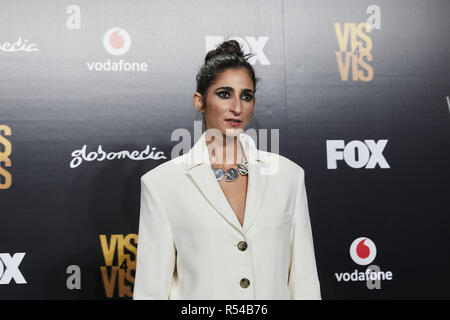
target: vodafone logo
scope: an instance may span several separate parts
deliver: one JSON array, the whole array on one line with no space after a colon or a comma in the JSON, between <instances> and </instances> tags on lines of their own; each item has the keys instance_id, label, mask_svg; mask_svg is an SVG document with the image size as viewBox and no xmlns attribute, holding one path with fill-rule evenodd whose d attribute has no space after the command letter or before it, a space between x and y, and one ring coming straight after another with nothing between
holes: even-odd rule
<instances>
[{"instance_id":1,"label":"vodafone logo","mask_svg":"<svg viewBox=\"0 0 450 320\"><path fill-rule=\"evenodd\" d=\"M352 243L350 247L350 256L354 262L360 265L367 265L371 263L375 259L377 251L376 247L374 242L368 238L364 237L356 238Z\"/></svg>"},{"instance_id":2,"label":"vodafone logo","mask_svg":"<svg viewBox=\"0 0 450 320\"><path fill-rule=\"evenodd\" d=\"M123 58L117 61L113 58L105 61L87 61L86 64L89 71L98 72L148 72L149 67L147 62L125 61ZM131 38L128 32L122 28L118 27L108 29L103 36L103 44L106 51L113 56L121 56L128 52L131 46Z\"/></svg>"},{"instance_id":3,"label":"vodafone logo","mask_svg":"<svg viewBox=\"0 0 450 320\"><path fill-rule=\"evenodd\" d=\"M127 31L119 27L115 27L106 31L103 37L103 43L105 48L107 52L113 55L117 56L125 54L130 49L131 45L131 38Z\"/></svg>"},{"instance_id":4,"label":"vodafone logo","mask_svg":"<svg viewBox=\"0 0 450 320\"><path fill-rule=\"evenodd\" d=\"M370 265L373 262L377 254L377 250L374 242L370 239L366 237L359 237L352 242L350 246L350 256L355 263L362 266L368 265L366 269L362 271L357 269L352 272L336 272L335 277L338 282L354 282L365 281L368 289L381 289L381 281L386 280L393 280L393 271L382 271L378 265Z\"/></svg>"}]
</instances>

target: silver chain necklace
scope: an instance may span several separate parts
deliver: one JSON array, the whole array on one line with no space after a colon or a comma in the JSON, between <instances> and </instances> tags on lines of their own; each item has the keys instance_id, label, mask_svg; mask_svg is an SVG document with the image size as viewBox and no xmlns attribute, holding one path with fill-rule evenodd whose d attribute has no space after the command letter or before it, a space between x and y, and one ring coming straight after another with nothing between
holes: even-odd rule
<instances>
[{"instance_id":1,"label":"silver chain necklace","mask_svg":"<svg viewBox=\"0 0 450 320\"><path fill-rule=\"evenodd\" d=\"M221 168L212 168L213 171L218 181L222 180L225 176L227 182L232 182L237 180L240 174L244 176L248 174L248 162L246 161L242 163L238 163L237 167L235 168L231 168L225 171Z\"/></svg>"}]
</instances>

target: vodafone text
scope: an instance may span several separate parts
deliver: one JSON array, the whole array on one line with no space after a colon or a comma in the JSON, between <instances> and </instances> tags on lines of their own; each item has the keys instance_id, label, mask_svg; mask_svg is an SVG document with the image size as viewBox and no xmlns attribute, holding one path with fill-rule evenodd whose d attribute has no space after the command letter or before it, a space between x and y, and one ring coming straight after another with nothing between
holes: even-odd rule
<instances>
[{"instance_id":1,"label":"vodafone text","mask_svg":"<svg viewBox=\"0 0 450 320\"><path fill-rule=\"evenodd\" d=\"M368 281L373 280L371 281L378 280L392 280L393 276L392 272L390 271L385 272L383 271L375 271L368 268L365 272L361 272L356 269L351 273L346 272L342 273L335 273L336 278L338 282L341 282L342 280L346 282L351 281Z\"/></svg>"},{"instance_id":2,"label":"vodafone text","mask_svg":"<svg viewBox=\"0 0 450 320\"><path fill-rule=\"evenodd\" d=\"M144 62L128 62L121 59L117 62L112 61L109 59L105 62L86 62L89 71L126 71L130 72L137 71L148 71L148 64Z\"/></svg>"}]
</instances>

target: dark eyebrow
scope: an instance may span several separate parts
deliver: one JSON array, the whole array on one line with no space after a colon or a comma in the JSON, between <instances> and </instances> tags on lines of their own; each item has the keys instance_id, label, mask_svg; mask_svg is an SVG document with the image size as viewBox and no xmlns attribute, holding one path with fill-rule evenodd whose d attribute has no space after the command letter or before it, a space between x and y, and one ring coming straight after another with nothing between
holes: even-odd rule
<instances>
[{"instance_id":1,"label":"dark eyebrow","mask_svg":"<svg viewBox=\"0 0 450 320\"><path fill-rule=\"evenodd\" d=\"M233 91L235 90L231 87L220 87L214 90L216 91L225 89L226 90ZM253 93L254 92L250 89L241 89L241 92L247 92L245 93L249 92Z\"/></svg>"}]
</instances>

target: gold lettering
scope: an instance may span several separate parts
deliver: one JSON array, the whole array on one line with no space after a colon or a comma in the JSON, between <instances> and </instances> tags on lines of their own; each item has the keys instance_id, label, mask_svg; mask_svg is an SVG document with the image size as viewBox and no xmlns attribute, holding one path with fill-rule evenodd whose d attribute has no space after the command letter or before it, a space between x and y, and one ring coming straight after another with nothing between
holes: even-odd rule
<instances>
[{"instance_id":1,"label":"gold lettering","mask_svg":"<svg viewBox=\"0 0 450 320\"><path fill-rule=\"evenodd\" d=\"M347 52L343 53L339 52L336 52L336 56L338 65L339 73L340 71L341 80L346 81L348 80L348 75L350 67L350 59L352 55L351 53ZM342 62L342 55L345 54L345 63Z\"/></svg>"},{"instance_id":2,"label":"gold lettering","mask_svg":"<svg viewBox=\"0 0 450 320\"><path fill-rule=\"evenodd\" d=\"M126 284L125 281L125 276L129 273L124 271L126 270L122 269L119 269L119 297L124 297L125 295L129 297L132 297L132 293L131 286Z\"/></svg>"},{"instance_id":3,"label":"gold lettering","mask_svg":"<svg viewBox=\"0 0 450 320\"><path fill-rule=\"evenodd\" d=\"M10 141L3 136L1 134L3 132L5 136L11 136L12 132L10 127L6 125L0 125L0 147L3 145L5 151L1 152L1 147L0 150L0 189L7 189L11 187L12 183L12 175L6 170L1 166L3 162L5 167L11 167L11 163L10 156L12 152L12 146ZM2 183L1 175L4 177L4 182Z\"/></svg>"},{"instance_id":4,"label":"gold lettering","mask_svg":"<svg viewBox=\"0 0 450 320\"><path fill-rule=\"evenodd\" d=\"M357 33L356 24L352 23L351 24L351 47L350 51L353 52L357 49L356 48L360 47L360 43L357 39Z\"/></svg>"},{"instance_id":5,"label":"gold lettering","mask_svg":"<svg viewBox=\"0 0 450 320\"><path fill-rule=\"evenodd\" d=\"M133 233L125 236L120 234L111 235L109 242L108 241L107 235L99 235L106 266L100 267L106 295L109 298L113 297L115 288L117 282L119 297L132 297L132 285L134 284L134 280L136 265L137 243L138 235ZM116 253L117 253L117 265L113 266ZM125 249L130 253L125 254Z\"/></svg>"},{"instance_id":6,"label":"gold lettering","mask_svg":"<svg viewBox=\"0 0 450 320\"><path fill-rule=\"evenodd\" d=\"M110 267L111 271L110 275L108 275L108 267L104 266L102 266L101 268L100 266L103 281L106 295L108 298L112 298L114 294L114 290L118 271L118 267Z\"/></svg>"},{"instance_id":7,"label":"gold lettering","mask_svg":"<svg viewBox=\"0 0 450 320\"><path fill-rule=\"evenodd\" d=\"M340 74L341 80L346 81L348 80L349 73L351 67L352 77L352 81L371 81L373 78L373 67L366 62L368 61L372 61L372 56L370 52L372 48L372 40L368 35L371 31L371 29L366 22L357 24L353 23L344 23L342 28L340 23L335 23L334 25L337 39L340 51L336 52L336 56L338 68ZM348 51L349 41L350 37L350 50ZM359 70L359 66L361 66L363 70ZM359 41L360 38L363 41Z\"/></svg>"},{"instance_id":8,"label":"gold lettering","mask_svg":"<svg viewBox=\"0 0 450 320\"><path fill-rule=\"evenodd\" d=\"M363 47L361 42L359 42L360 46L359 44L360 52L363 53L370 52L372 48L372 41L370 37L365 33L364 33L362 29L365 29L369 34L371 31L371 30L367 23L361 23L359 24L358 24L356 32L357 32L359 38L361 38L366 44L367 45Z\"/></svg>"},{"instance_id":9,"label":"gold lettering","mask_svg":"<svg viewBox=\"0 0 450 320\"><path fill-rule=\"evenodd\" d=\"M124 239L123 235L120 235L120 237L118 237L117 247L118 261L118 265L120 268L125 258L128 262L129 258L129 255L124 254Z\"/></svg>"},{"instance_id":10,"label":"gold lettering","mask_svg":"<svg viewBox=\"0 0 450 320\"><path fill-rule=\"evenodd\" d=\"M340 50L340 52L345 52L347 51L348 41L350 29L352 24L348 23L344 23L344 33L342 34L340 23L335 23L334 25L337 38Z\"/></svg>"},{"instance_id":11,"label":"gold lettering","mask_svg":"<svg viewBox=\"0 0 450 320\"><path fill-rule=\"evenodd\" d=\"M130 261L136 261L137 245L138 239L138 235L136 234L128 234L125 238L124 244L126 249L131 252L133 253L134 259ZM134 242L134 246L133 244ZM132 240L134 241L131 241Z\"/></svg>"},{"instance_id":12,"label":"gold lettering","mask_svg":"<svg viewBox=\"0 0 450 320\"><path fill-rule=\"evenodd\" d=\"M358 79L358 71L359 55L353 54L352 57L352 79L353 81L357 81Z\"/></svg>"},{"instance_id":13,"label":"gold lettering","mask_svg":"<svg viewBox=\"0 0 450 320\"><path fill-rule=\"evenodd\" d=\"M359 71L359 79L366 82L369 81L371 81L373 78L373 70L372 66L371 66L365 62L363 58L366 57L368 61L373 61L371 53L368 52L360 55L359 63L361 67L367 71L367 76L364 76L364 72L363 71Z\"/></svg>"},{"instance_id":14,"label":"gold lettering","mask_svg":"<svg viewBox=\"0 0 450 320\"><path fill-rule=\"evenodd\" d=\"M111 235L109 246L108 244L106 235L100 235L100 240L106 266L112 266L114 258L116 246L117 246L118 239L123 239L123 235Z\"/></svg>"}]
</instances>

